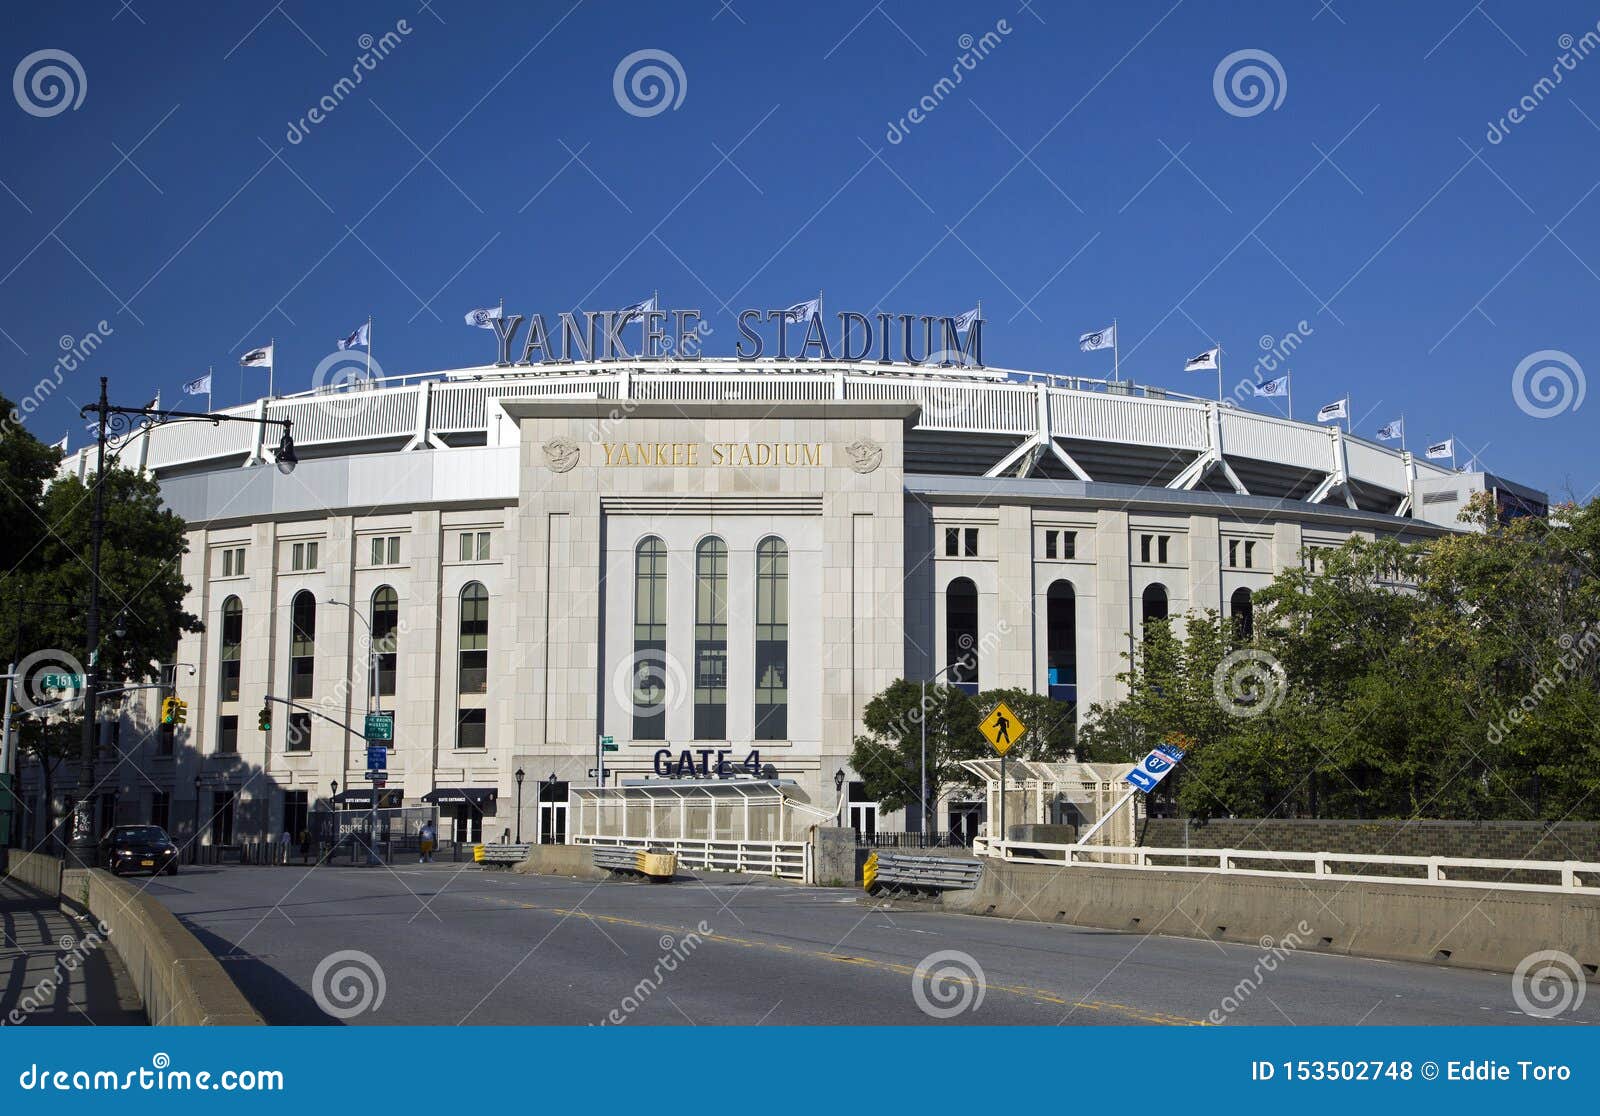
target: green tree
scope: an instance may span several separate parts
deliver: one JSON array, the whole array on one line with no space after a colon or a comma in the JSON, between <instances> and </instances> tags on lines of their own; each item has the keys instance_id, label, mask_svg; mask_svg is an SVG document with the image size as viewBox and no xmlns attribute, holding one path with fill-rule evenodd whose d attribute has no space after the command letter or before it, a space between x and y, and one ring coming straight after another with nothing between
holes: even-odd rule
<instances>
[{"instance_id":1,"label":"green tree","mask_svg":"<svg viewBox=\"0 0 1600 1116\"><path fill-rule=\"evenodd\" d=\"M959 763L979 755L989 747L977 730L981 714L976 702L958 687L945 684L927 684L924 705L920 683L900 678L870 700L863 713L864 733L855 736L850 765L862 778L868 797L887 810L900 810L919 802L923 725L926 721L928 795L930 804L937 802L945 789L969 785L974 781Z\"/></svg>"}]
</instances>

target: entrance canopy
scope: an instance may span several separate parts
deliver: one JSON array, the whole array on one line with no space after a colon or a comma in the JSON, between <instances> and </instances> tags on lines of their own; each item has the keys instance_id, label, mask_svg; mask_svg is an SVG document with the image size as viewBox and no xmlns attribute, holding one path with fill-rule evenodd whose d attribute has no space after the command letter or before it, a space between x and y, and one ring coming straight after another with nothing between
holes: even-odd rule
<instances>
[{"instance_id":1,"label":"entrance canopy","mask_svg":"<svg viewBox=\"0 0 1600 1116\"><path fill-rule=\"evenodd\" d=\"M371 809L373 790L368 788L342 790L330 800L334 805L349 809ZM380 808L399 808L403 801L404 793L402 789L397 787L388 787L378 791Z\"/></svg>"},{"instance_id":2,"label":"entrance canopy","mask_svg":"<svg viewBox=\"0 0 1600 1116\"><path fill-rule=\"evenodd\" d=\"M469 804L481 810L493 803L497 795L497 788L436 788L422 796L421 802L442 805Z\"/></svg>"},{"instance_id":3,"label":"entrance canopy","mask_svg":"<svg viewBox=\"0 0 1600 1116\"><path fill-rule=\"evenodd\" d=\"M645 841L702 841L777 842L805 840L809 827L833 820L834 814L799 800L797 783L784 779L708 779L704 780L649 780L618 786L573 788L571 792L571 832L573 841L598 838L627 838Z\"/></svg>"}]
</instances>

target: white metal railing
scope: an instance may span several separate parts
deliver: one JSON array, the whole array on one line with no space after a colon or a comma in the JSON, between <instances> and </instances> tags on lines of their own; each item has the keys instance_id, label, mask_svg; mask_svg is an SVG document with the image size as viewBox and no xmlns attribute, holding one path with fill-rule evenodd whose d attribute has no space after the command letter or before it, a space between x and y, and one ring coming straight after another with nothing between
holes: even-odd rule
<instances>
[{"instance_id":1,"label":"white metal railing","mask_svg":"<svg viewBox=\"0 0 1600 1116\"><path fill-rule=\"evenodd\" d=\"M1600 893L1600 862L1465 858L1294 851L1087 845L1008 841L979 838L974 845L975 853L1021 863L1055 863L1121 869L1304 878L1548 892ZM1552 877L1547 883L1453 878L1447 873L1455 868L1504 873L1520 872ZM1340 865L1373 865L1423 869L1410 875L1338 871ZM1308 866L1301 871L1262 862L1296 863ZM1152 863L1156 860L1183 860L1179 863Z\"/></svg>"},{"instance_id":2,"label":"white metal railing","mask_svg":"<svg viewBox=\"0 0 1600 1116\"><path fill-rule=\"evenodd\" d=\"M646 839L639 837L604 836L575 836L572 844L635 848L649 847L652 851L669 851L675 854L680 864L710 870L764 874L807 882L810 878L811 845L806 842L726 841L683 839Z\"/></svg>"}]
</instances>

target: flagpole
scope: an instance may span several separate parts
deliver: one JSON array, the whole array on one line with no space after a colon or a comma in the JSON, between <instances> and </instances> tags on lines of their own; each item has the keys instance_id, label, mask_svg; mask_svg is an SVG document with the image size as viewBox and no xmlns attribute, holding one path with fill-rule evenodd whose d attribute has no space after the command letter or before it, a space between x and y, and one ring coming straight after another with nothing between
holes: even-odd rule
<instances>
[{"instance_id":1,"label":"flagpole","mask_svg":"<svg viewBox=\"0 0 1600 1116\"><path fill-rule=\"evenodd\" d=\"M370 313L367 325L367 374L368 388L370 389L372 385L372 327L373 319Z\"/></svg>"},{"instance_id":2,"label":"flagpole","mask_svg":"<svg viewBox=\"0 0 1600 1116\"><path fill-rule=\"evenodd\" d=\"M1220 404L1222 400L1223 383L1222 378L1222 347L1217 344L1217 400Z\"/></svg>"},{"instance_id":3,"label":"flagpole","mask_svg":"<svg viewBox=\"0 0 1600 1116\"><path fill-rule=\"evenodd\" d=\"M213 391L214 366L208 366L207 387L207 395L208 397L207 408L208 413L214 410L212 395Z\"/></svg>"},{"instance_id":4,"label":"flagpole","mask_svg":"<svg viewBox=\"0 0 1600 1116\"><path fill-rule=\"evenodd\" d=\"M1293 422L1292 387L1292 372L1286 372L1286 393L1288 414L1288 418Z\"/></svg>"},{"instance_id":5,"label":"flagpole","mask_svg":"<svg viewBox=\"0 0 1600 1116\"><path fill-rule=\"evenodd\" d=\"M269 386L268 397L270 401L274 394L273 390L275 367L275 338L269 338L269 351L270 355L269 364Z\"/></svg>"},{"instance_id":6,"label":"flagpole","mask_svg":"<svg viewBox=\"0 0 1600 1116\"><path fill-rule=\"evenodd\" d=\"M1402 412L1401 421L1401 432L1402 452L1406 452L1406 424L1404 411Z\"/></svg>"},{"instance_id":7,"label":"flagpole","mask_svg":"<svg viewBox=\"0 0 1600 1116\"><path fill-rule=\"evenodd\" d=\"M1114 381L1120 383L1120 354L1119 350L1120 342L1117 317L1114 317L1113 321Z\"/></svg>"},{"instance_id":8,"label":"flagpole","mask_svg":"<svg viewBox=\"0 0 1600 1116\"><path fill-rule=\"evenodd\" d=\"M1350 396L1347 392L1345 399L1345 416L1347 436L1351 433L1351 411Z\"/></svg>"}]
</instances>

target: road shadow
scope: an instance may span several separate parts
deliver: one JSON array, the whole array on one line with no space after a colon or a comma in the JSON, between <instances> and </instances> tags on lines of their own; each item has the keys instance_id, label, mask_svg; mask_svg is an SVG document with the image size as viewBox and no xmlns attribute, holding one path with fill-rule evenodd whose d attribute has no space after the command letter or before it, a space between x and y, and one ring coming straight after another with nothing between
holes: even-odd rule
<instances>
[{"instance_id":1,"label":"road shadow","mask_svg":"<svg viewBox=\"0 0 1600 1116\"><path fill-rule=\"evenodd\" d=\"M229 941L179 916L185 926L221 963L224 969L247 999L269 1025L342 1026L343 1022L324 1013L311 995L266 961L245 950L237 948Z\"/></svg>"}]
</instances>

